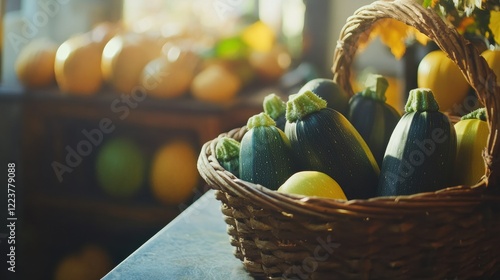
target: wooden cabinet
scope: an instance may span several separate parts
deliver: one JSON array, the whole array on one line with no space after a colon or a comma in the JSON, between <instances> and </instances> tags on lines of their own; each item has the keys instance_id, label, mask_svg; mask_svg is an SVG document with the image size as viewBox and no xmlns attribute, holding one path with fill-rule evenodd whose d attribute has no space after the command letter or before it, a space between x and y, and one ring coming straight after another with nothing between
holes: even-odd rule
<instances>
[{"instance_id":1,"label":"wooden cabinet","mask_svg":"<svg viewBox=\"0 0 500 280\"><path fill-rule=\"evenodd\" d=\"M203 103L188 97L174 100L162 100L147 98L136 100L110 92L104 92L92 97L65 96L56 90L25 93L20 100L22 111L21 155L23 178L23 227L26 240L24 248L25 260L30 268L27 277L39 275L50 277L58 261L67 254L88 243L95 243L106 248L117 262L122 260L164 226L206 191L202 181L191 199L182 205L168 206L157 201L150 192L147 179L137 195L129 199L121 199L105 194L98 185L95 175L95 162L101 143L117 137L127 137L135 140L150 162L157 148L173 137L182 136L199 150L203 143L230 129L244 125L251 115L261 112L263 96L277 89L251 89L230 104L220 105ZM54 167L56 163L70 168L63 172L56 172Z\"/></svg>"}]
</instances>

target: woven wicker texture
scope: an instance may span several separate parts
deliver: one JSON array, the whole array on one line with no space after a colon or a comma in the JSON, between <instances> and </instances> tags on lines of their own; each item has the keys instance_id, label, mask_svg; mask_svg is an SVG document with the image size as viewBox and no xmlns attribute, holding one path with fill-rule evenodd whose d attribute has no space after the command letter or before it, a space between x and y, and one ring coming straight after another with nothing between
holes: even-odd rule
<instances>
[{"instance_id":1,"label":"woven wicker texture","mask_svg":"<svg viewBox=\"0 0 500 280\"><path fill-rule=\"evenodd\" d=\"M485 179L475 186L459 186L431 193L397 197L380 197L367 200L341 201L317 198L307 198L275 192L261 186L242 181L221 167L214 155L215 147L220 137L227 136L240 140L246 131L245 127L234 129L205 144L199 156L198 167L201 175L208 185L217 190L217 197L221 202L221 209L227 223L230 240L235 249L234 255L240 259L247 270L256 277L284 279L467 279L490 276L500 269L500 201L498 181L498 117L496 110L500 105L495 95L499 92L494 75L474 48L453 30L448 28L435 13L409 0L375 2L360 9L348 19L340 35L333 64L334 80L352 95L352 90L349 82L350 66L356 51L357 38L377 20L388 17L397 19L415 27L435 41L460 67L488 110L488 120L491 132L485 157L488 165Z\"/></svg>"}]
</instances>

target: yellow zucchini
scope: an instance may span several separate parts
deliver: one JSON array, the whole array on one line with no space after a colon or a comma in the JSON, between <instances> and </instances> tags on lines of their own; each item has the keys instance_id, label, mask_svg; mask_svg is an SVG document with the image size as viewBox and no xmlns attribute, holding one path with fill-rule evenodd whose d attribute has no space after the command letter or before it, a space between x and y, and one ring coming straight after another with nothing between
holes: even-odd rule
<instances>
[{"instance_id":1,"label":"yellow zucchini","mask_svg":"<svg viewBox=\"0 0 500 280\"><path fill-rule=\"evenodd\" d=\"M484 114L484 108L482 108L464 117L454 125L457 136L457 153L454 171L456 184L465 185L473 185L477 183L485 173L485 166L482 154L485 147L489 132L488 126Z\"/></svg>"}]
</instances>

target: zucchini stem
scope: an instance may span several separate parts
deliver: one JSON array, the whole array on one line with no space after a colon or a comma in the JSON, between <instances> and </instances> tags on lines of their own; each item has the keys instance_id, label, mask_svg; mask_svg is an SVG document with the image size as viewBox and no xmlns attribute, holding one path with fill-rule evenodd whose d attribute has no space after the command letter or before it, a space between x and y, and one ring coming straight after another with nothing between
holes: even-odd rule
<instances>
[{"instance_id":1,"label":"zucchini stem","mask_svg":"<svg viewBox=\"0 0 500 280\"><path fill-rule=\"evenodd\" d=\"M263 105L264 112L269 115L269 116L275 120L280 116L285 113L286 109L286 103L277 95L273 93L271 93L264 98Z\"/></svg>"},{"instance_id":2,"label":"zucchini stem","mask_svg":"<svg viewBox=\"0 0 500 280\"><path fill-rule=\"evenodd\" d=\"M461 120L474 119L478 119L484 121L488 120L487 119L486 114L486 110L484 107L475 110L461 117Z\"/></svg>"},{"instance_id":3,"label":"zucchini stem","mask_svg":"<svg viewBox=\"0 0 500 280\"><path fill-rule=\"evenodd\" d=\"M434 97L434 95L430 89L424 88L417 88L410 91L408 100L405 106L405 112L409 113L414 112L435 111L439 111L439 106L437 102Z\"/></svg>"},{"instance_id":4,"label":"zucchini stem","mask_svg":"<svg viewBox=\"0 0 500 280\"><path fill-rule=\"evenodd\" d=\"M260 113L249 118L247 122L247 129L249 130L255 127L266 126L276 126L276 122L267 114L263 112Z\"/></svg>"},{"instance_id":5,"label":"zucchini stem","mask_svg":"<svg viewBox=\"0 0 500 280\"><path fill-rule=\"evenodd\" d=\"M386 97L385 94L387 89L389 85L387 79L381 75L377 74L371 74L373 75L369 75L365 83L365 88L360 94L364 97L370 98L376 100L384 102L386 101Z\"/></svg>"},{"instance_id":6,"label":"zucchini stem","mask_svg":"<svg viewBox=\"0 0 500 280\"><path fill-rule=\"evenodd\" d=\"M327 102L323 99L311 91L309 90L291 96L286 105L286 117L287 121L291 122L295 122L301 119L310 114L321 110L322 109L327 107Z\"/></svg>"},{"instance_id":7,"label":"zucchini stem","mask_svg":"<svg viewBox=\"0 0 500 280\"><path fill-rule=\"evenodd\" d=\"M216 158L219 160L230 161L239 157L240 149L240 143L236 140L232 138L225 136L224 135L219 141L216 146L215 152L216 154Z\"/></svg>"}]
</instances>

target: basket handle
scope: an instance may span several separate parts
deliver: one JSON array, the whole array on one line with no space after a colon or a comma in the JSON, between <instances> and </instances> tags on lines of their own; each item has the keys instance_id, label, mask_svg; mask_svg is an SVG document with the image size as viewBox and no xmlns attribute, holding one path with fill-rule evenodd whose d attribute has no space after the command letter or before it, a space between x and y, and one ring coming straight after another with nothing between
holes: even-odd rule
<instances>
[{"instance_id":1,"label":"basket handle","mask_svg":"<svg viewBox=\"0 0 500 280\"><path fill-rule=\"evenodd\" d=\"M334 81L346 90L348 94L353 95L353 91L350 82L351 65L357 50L360 35L369 30L376 20L387 18L395 19L415 28L427 36L456 63L464 75L467 81L476 92L479 100L486 108L487 120L490 132L486 148L483 153L486 169L484 179L487 186L498 186L500 182L499 135L500 114L495 112L500 108L500 99L495 93L500 91L495 75L473 44L463 38L454 28L450 28L433 10L425 8L414 0L401 0L387 1L379 0L357 10L353 15L349 17L341 32L336 46L332 68Z\"/></svg>"}]
</instances>

